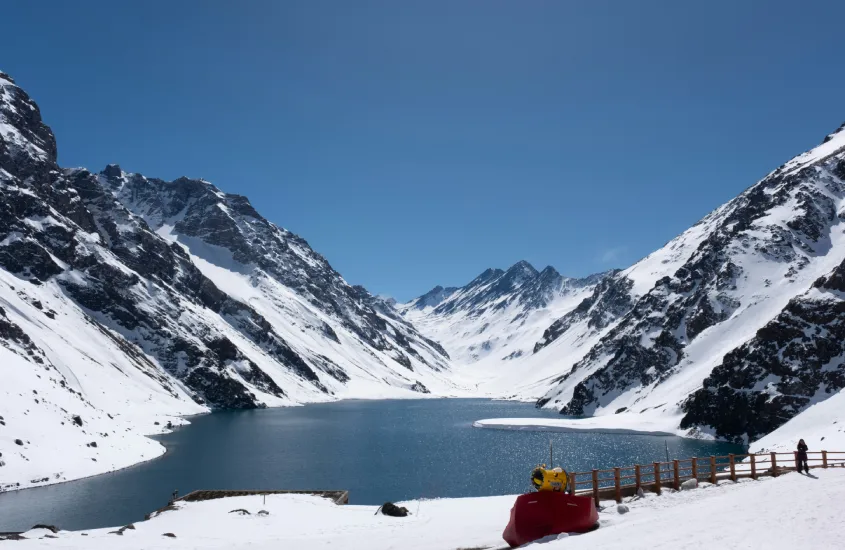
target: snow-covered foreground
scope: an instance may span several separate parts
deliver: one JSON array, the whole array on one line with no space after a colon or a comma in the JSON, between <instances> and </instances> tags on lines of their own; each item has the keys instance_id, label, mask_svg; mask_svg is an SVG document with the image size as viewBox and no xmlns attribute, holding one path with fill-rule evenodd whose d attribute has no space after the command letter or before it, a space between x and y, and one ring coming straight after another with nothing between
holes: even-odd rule
<instances>
[{"instance_id":1,"label":"snow-covered foreground","mask_svg":"<svg viewBox=\"0 0 845 550\"><path fill-rule=\"evenodd\" d=\"M17 548L157 549L248 548L255 550L286 548L305 550L328 548L409 550L507 547L500 535L508 520L514 496L438 500L404 503L413 514L405 519L374 515L376 506L338 506L323 498L297 495L273 495L240 497L193 503L179 503L179 510L166 512L117 535L114 528L53 534L43 528L23 534L31 540L0 543ZM665 493L661 497L649 493L642 499L629 499L630 512L621 516L611 501L600 515L601 528L594 532L528 546L540 549L642 549L660 550L730 548L774 550L800 548L827 549L841 548L845 535L845 516L841 512L841 497L845 492L845 469L813 470L813 477L794 474L754 481L721 482L718 488L705 483L698 490ZM242 507L252 514L242 515L229 512ZM259 510L269 511L269 515L258 516Z\"/></svg>"}]
</instances>

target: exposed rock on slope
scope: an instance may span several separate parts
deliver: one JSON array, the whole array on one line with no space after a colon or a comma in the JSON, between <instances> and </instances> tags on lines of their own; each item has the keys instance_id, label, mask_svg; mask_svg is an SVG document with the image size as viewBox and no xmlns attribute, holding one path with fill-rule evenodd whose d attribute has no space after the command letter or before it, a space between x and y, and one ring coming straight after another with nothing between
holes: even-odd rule
<instances>
[{"instance_id":1,"label":"exposed rock on slope","mask_svg":"<svg viewBox=\"0 0 845 550\"><path fill-rule=\"evenodd\" d=\"M102 432L136 430L122 447L113 438L79 452L113 456L103 470L161 453L160 445L142 438L157 415L191 414L212 408L251 408L348 397L392 396L451 391L446 352L364 288L350 286L303 239L263 219L243 196L225 194L206 181L182 178L171 183L124 172L115 164L98 174L82 169L60 169L54 135L41 120L38 106L8 76L0 72L0 346L6 360L0 360L0 414L15 421L21 440L34 442L24 455L0 430L0 451L5 453L0 485L45 479L39 467L52 448L72 456L79 441L68 432L69 418L83 409ZM48 482L91 473L91 466L70 472L46 472ZM3 409L25 405L19 400L37 387L40 396L20 411ZM52 447L39 434L53 430L59 443Z\"/></svg>"},{"instance_id":2,"label":"exposed rock on slope","mask_svg":"<svg viewBox=\"0 0 845 550\"><path fill-rule=\"evenodd\" d=\"M829 274L818 279L810 290L792 300L777 317L758 330L754 338L726 355L722 363L704 380L703 388L696 391L684 405L685 414L680 427L712 429L717 437L745 442L752 441L777 429L788 420L817 402L828 398L845 387L845 261Z\"/></svg>"},{"instance_id":3,"label":"exposed rock on slope","mask_svg":"<svg viewBox=\"0 0 845 550\"><path fill-rule=\"evenodd\" d=\"M814 280L829 272L845 258L845 213L845 131L830 135L821 146L790 161L700 222L694 251L633 302L630 309L541 401L573 415L598 415L659 409L669 415L679 415L679 404L707 378L705 386L686 406L685 426L708 424L727 437L757 437L787 420L814 399L837 389L843 357L825 341L836 338L836 305L817 296L833 283L817 282L814 291L803 295ZM549 337L567 332L567 317L546 332ZM628 309L623 288L612 302L621 304L616 314ZM586 301L568 317L575 320L593 305ZM791 343L798 325L808 328L797 343ZM755 420L743 420L741 410L759 415ZM616 277L628 276L651 257ZM733 411L725 407L729 403L743 406ZM725 365L713 371L725 356Z\"/></svg>"}]
</instances>

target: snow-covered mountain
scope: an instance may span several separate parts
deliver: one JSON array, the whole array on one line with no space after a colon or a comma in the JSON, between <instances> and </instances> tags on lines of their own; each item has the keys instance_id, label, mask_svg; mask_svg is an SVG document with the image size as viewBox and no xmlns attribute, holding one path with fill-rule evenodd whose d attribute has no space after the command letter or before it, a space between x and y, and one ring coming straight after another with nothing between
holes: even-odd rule
<instances>
[{"instance_id":1,"label":"snow-covered mountain","mask_svg":"<svg viewBox=\"0 0 845 550\"><path fill-rule=\"evenodd\" d=\"M595 426L638 425L746 441L783 430L806 429L841 399L845 373L845 126L827 137L820 146L788 162L652 254L629 268L575 280L521 261L507 270L489 269L463 287L437 288L404 305L350 285L301 238L264 219L244 196L226 194L205 180L182 178L170 182L126 172L114 164L99 172L59 167L56 142L34 102L10 77L0 72L0 490L64 480L117 468L162 454L163 446L145 437L186 416L216 408L253 408L357 397L472 395L529 399L571 415L593 415Z\"/></svg>"},{"instance_id":2,"label":"snow-covered mountain","mask_svg":"<svg viewBox=\"0 0 845 550\"><path fill-rule=\"evenodd\" d=\"M593 331L601 337L571 368L564 371L539 403L574 415L617 416L606 423L633 424L647 416L663 416L669 424L739 440L752 440L774 429L813 403L831 396L842 387L845 367L839 334L841 300L839 278L845 251L845 132L842 127L816 148L789 161L660 250L598 286L591 297L550 327L539 346L539 352L561 339Z\"/></svg>"},{"instance_id":3,"label":"snow-covered mountain","mask_svg":"<svg viewBox=\"0 0 845 550\"><path fill-rule=\"evenodd\" d=\"M815 148L792 159L655 252L625 270L607 273L582 282L566 280L549 268L541 274L523 262L506 271L488 270L464 288L437 288L398 309L423 332L441 341L455 361L455 376L482 394L524 398L541 395L537 405L557 409L567 415L596 417L589 426L657 429L750 442L774 431L804 410L833 396L845 386L845 346L842 333L845 261L845 124Z\"/></svg>"},{"instance_id":4,"label":"snow-covered mountain","mask_svg":"<svg viewBox=\"0 0 845 550\"><path fill-rule=\"evenodd\" d=\"M456 377L482 395L531 397L531 393L522 393L503 375L514 372L514 366L523 358L532 354L537 342L551 323L572 310L588 296L610 273L599 274L580 279L565 277L550 266L538 272L529 262L521 261L506 270L488 269L465 286L445 288L438 286L415 300L395 306L402 315L421 331L442 344L452 359ZM519 385L530 385L536 376L527 373Z\"/></svg>"},{"instance_id":5,"label":"snow-covered mountain","mask_svg":"<svg viewBox=\"0 0 845 550\"><path fill-rule=\"evenodd\" d=\"M214 408L247 408L284 405L346 397L381 397L452 392L447 355L439 345L425 337L381 299L345 282L303 239L263 219L245 197L224 193L206 181L182 178L171 183L125 172L113 164L100 173L58 167L56 141L30 97L8 76L0 72L0 417L0 486L16 487L76 477L125 465L163 452L160 445L141 436L160 430L165 420ZM58 453L74 466L65 470L53 460Z\"/></svg>"}]
</instances>

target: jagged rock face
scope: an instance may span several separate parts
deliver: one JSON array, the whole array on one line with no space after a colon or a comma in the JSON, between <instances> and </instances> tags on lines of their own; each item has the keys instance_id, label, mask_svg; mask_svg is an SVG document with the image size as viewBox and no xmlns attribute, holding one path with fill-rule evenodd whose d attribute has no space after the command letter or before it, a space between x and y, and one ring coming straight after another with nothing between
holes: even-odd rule
<instances>
[{"instance_id":1,"label":"jagged rock face","mask_svg":"<svg viewBox=\"0 0 845 550\"><path fill-rule=\"evenodd\" d=\"M581 302L576 308L557 320L548 328L544 332L541 340L535 344L532 352L536 353L556 340L578 323L586 322L587 328L596 332L604 329L627 313L633 306L634 301L631 292L632 282L623 275L619 276L619 270L608 273L607 277L599 279L592 293Z\"/></svg>"},{"instance_id":2,"label":"jagged rock face","mask_svg":"<svg viewBox=\"0 0 845 550\"><path fill-rule=\"evenodd\" d=\"M251 205L246 197L223 193L208 182L183 178L169 182L126 173L113 164L101 173L100 182L135 214L143 218L156 232L165 229L192 252L203 255L197 242L222 248L230 254L236 270L249 273L253 279L269 277L293 291L314 307L338 322L373 350L384 352L408 369L413 370L408 353L429 369L443 370L447 357L439 346L418 334L414 327L400 319L392 306L373 296L364 287L348 285L322 256L313 251L304 239L263 219ZM331 326L324 323L318 328L333 340L338 341ZM204 258L220 264L219 258Z\"/></svg>"},{"instance_id":3,"label":"jagged rock face","mask_svg":"<svg viewBox=\"0 0 845 550\"><path fill-rule=\"evenodd\" d=\"M671 276L664 277L634 303L631 309L542 401L565 398L560 411L565 414L587 415L624 404L617 400L624 394L627 408L649 395L659 394L665 381L683 376L707 376L697 368L708 360L705 351L717 359L752 336L757 328L781 311L791 297L802 292L824 266L845 256L845 251L835 246L843 229L843 199L845 195L843 150L831 141L825 150L796 157L704 220L710 227L694 252ZM550 337L561 331L556 326Z\"/></svg>"},{"instance_id":4,"label":"jagged rock face","mask_svg":"<svg viewBox=\"0 0 845 550\"><path fill-rule=\"evenodd\" d=\"M703 386L683 404L684 416L680 427L714 432L717 437L747 443L773 431L815 402L820 401L845 388L845 261L827 275L817 280L809 291L791 301L781 313L757 332L754 338L727 354L722 362L704 381Z\"/></svg>"},{"instance_id":5,"label":"jagged rock face","mask_svg":"<svg viewBox=\"0 0 845 550\"><path fill-rule=\"evenodd\" d=\"M22 89L14 85L14 79L0 71L0 167L11 175L36 175L40 178L46 178L57 159L56 141L50 128L42 122L39 108Z\"/></svg>"},{"instance_id":6,"label":"jagged rock face","mask_svg":"<svg viewBox=\"0 0 845 550\"><path fill-rule=\"evenodd\" d=\"M414 301L413 306L415 309L422 310L436 307L459 289L459 287L443 287L438 285L430 291Z\"/></svg>"},{"instance_id":7,"label":"jagged rock face","mask_svg":"<svg viewBox=\"0 0 845 550\"><path fill-rule=\"evenodd\" d=\"M73 308L62 314L80 317L120 351L119 366L136 368L168 393L178 397L177 384L197 402L215 408L248 408L292 402L289 389L315 400L349 382L349 367L365 373L370 366L381 370L375 379L407 389L429 392L415 371L434 373L449 368L443 348L421 335L391 307L360 288L352 288L303 239L264 220L243 196L224 194L207 182L182 178L170 183L124 172L115 164L96 175L83 169L61 170L56 162L56 147L52 132L41 120L37 105L8 77L0 72L0 267L20 281L0 291L17 293L26 300L27 288L44 285ZM177 240L182 237L215 251L224 250L239 269L250 268L254 283L271 279L290 289L291 295L278 311L260 300L239 299L220 287L199 268L189 246ZM49 360L22 328L0 311L0 343L31 362L51 367ZM339 358L350 357L350 365L339 364ZM265 314L269 310L276 314L272 322ZM290 338L308 332L301 340ZM43 311L53 319L55 311Z\"/></svg>"},{"instance_id":8,"label":"jagged rock face","mask_svg":"<svg viewBox=\"0 0 845 550\"><path fill-rule=\"evenodd\" d=\"M499 361L512 361L530 354L537 338L554 319L571 308L598 283L604 279L605 273L581 279L564 277L550 266L539 272L527 262L521 261L506 270L489 268L464 287L437 287L409 303L399 305L398 310L418 328L433 338L444 343L451 357L459 363L474 363L484 359Z\"/></svg>"}]
</instances>

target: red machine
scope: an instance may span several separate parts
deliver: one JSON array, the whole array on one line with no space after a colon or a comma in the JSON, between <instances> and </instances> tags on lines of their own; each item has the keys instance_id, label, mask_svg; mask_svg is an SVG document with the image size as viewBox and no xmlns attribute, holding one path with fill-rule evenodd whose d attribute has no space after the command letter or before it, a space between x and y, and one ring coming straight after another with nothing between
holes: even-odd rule
<instances>
[{"instance_id":1,"label":"red machine","mask_svg":"<svg viewBox=\"0 0 845 550\"><path fill-rule=\"evenodd\" d=\"M522 495L518 497L511 511L510 521L504 531L503 538L513 548L523 545L547 536L563 533L582 533L590 531L598 527L598 515L593 498L589 496L576 496L561 492L541 491Z\"/></svg>"}]
</instances>

